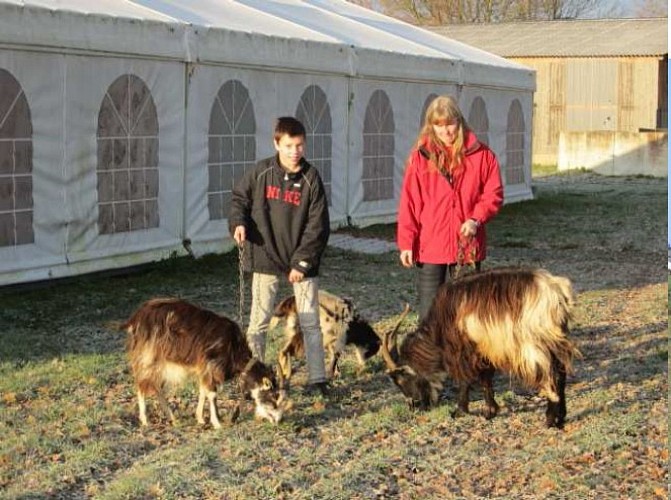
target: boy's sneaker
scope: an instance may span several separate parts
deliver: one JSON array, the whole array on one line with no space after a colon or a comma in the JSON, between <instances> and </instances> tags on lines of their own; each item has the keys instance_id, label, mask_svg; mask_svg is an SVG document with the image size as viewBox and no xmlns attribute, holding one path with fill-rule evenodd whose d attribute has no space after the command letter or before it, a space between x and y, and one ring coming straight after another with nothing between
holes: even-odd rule
<instances>
[{"instance_id":1,"label":"boy's sneaker","mask_svg":"<svg viewBox=\"0 0 671 500\"><path fill-rule=\"evenodd\" d=\"M303 388L303 395L307 396L311 396L320 395L324 397L328 397L330 390L330 386L328 382L324 381L325 382L320 382L308 384Z\"/></svg>"}]
</instances>

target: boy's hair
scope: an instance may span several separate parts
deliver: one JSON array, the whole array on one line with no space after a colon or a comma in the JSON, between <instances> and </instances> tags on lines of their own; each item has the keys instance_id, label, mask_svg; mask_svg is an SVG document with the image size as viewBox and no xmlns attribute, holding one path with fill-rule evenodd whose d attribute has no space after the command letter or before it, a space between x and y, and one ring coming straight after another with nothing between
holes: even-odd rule
<instances>
[{"instance_id":1,"label":"boy's hair","mask_svg":"<svg viewBox=\"0 0 671 500\"><path fill-rule=\"evenodd\" d=\"M299 136L306 137L306 130L302 123L294 117L287 116L283 117L279 117L276 121L274 132L274 139L277 143L285 134L291 137L295 137Z\"/></svg>"}]
</instances>

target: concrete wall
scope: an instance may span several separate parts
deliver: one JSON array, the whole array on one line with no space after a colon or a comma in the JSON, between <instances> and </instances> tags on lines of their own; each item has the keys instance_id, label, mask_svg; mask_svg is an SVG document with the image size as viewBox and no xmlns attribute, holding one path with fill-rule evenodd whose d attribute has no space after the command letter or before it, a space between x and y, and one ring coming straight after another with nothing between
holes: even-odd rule
<instances>
[{"instance_id":1,"label":"concrete wall","mask_svg":"<svg viewBox=\"0 0 671 500\"><path fill-rule=\"evenodd\" d=\"M649 175L659 177L667 177L668 141L668 132L650 132L596 131L594 132L561 132L560 136L558 156L558 167L560 171L579 168L586 168L605 175Z\"/></svg>"}]
</instances>

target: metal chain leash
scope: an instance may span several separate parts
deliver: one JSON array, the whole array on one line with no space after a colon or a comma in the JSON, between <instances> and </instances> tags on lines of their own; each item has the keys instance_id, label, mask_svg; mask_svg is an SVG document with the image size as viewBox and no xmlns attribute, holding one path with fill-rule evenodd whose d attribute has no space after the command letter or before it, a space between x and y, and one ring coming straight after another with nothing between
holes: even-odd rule
<instances>
[{"instance_id":1,"label":"metal chain leash","mask_svg":"<svg viewBox=\"0 0 671 500\"><path fill-rule=\"evenodd\" d=\"M476 244L469 249L460 236L457 241L458 245L457 261L453 278L458 278L464 267L475 268L475 259L477 252L477 241L474 237L472 241Z\"/></svg>"},{"instance_id":2,"label":"metal chain leash","mask_svg":"<svg viewBox=\"0 0 671 500\"><path fill-rule=\"evenodd\" d=\"M244 310L245 294L244 271L244 265L243 265L245 249L244 248L244 243L240 243L238 246L238 277L239 281L238 296L239 300L238 307L238 318L240 325L241 330L244 331Z\"/></svg>"}]
</instances>

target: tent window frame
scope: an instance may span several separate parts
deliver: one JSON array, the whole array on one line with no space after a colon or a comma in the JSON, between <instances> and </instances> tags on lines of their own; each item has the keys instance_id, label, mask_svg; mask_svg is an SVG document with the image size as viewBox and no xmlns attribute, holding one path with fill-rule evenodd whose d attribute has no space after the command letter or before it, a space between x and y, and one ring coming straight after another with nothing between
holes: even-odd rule
<instances>
[{"instance_id":1,"label":"tent window frame","mask_svg":"<svg viewBox=\"0 0 671 500\"><path fill-rule=\"evenodd\" d=\"M504 170L506 185L525 184L524 160L525 154L525 122L521 104L518 99L514 99L509 107L507 119L506 140L506 165Z\"/></svg>"},{"instance_id":2,"label":"tent window frame","mask_svg":"<svg viewBox=\"0 0 671 500\"><path fill-rule=\"evenodd\" d=\"M14 247L35 243L35 235L33 226L34 212L33 185L33 159L32 122L30 108L24 91L17 79L8 70L0 69L0 247Z\"/></svg>"},{"instance_id":3,"label":"tent window frame","mask_svg":"<svg viewBox=\"0 0 671 500\"><path fill-rule=\"evenodd\" d=\"M373 92L366 108L363 131L363 153L362 157L363 169L362 175L363 197L364 202L391 200L394 198L395 129L393 109L390 99L383 90L378 89Z\"/></svg>"},{"instance_id":4,"label":"tent window frame","mask_svg":"<svg viewBox=\"0 0 671 500\"><path fill-rule=\"evenodd\" d=\"M317 85L310 85L304 91L299 101L296 111L296 118L306 127L306 146L305 157L318 171L323 183L329 206L332 206L332 120L328 95Z\"/></svg>"},{"instance_id":5,"label":"tent window frame","mask_svg":"<svg viewBox=\"0 0 671 500\"><path fill-rule=\"evenodd\" d=\"M211 108L208 136L208 154L207 169L208 179L207 196L209 219L214 220L228 219L233 189L244 174L256 164L256 121L253 103L247 88L240 80L232 79L223 83L218 91Z\"/></svg>"},{"instance_id":6,"label":"tent window frame","mask_svg":"<svg viewBox=\"0 0 671 500\"><path fill-rule=\"evenodd\" d=\"M111 234L144 230L160 227L159 206L159 125L156 107L150 90L142 78L129 73L119 76L108 88L99 109L97 135L97 162L98 228L99 234Z\"/></svg>"},{"instance_id":7,"label":"tent window frame","mask_svg":"<svg viewBox=\"0 0 671 500\"><path fill-rule=\"evenodd\" d=\"M468 121L468 125L481 143L489 145L489 119L485 100L480 96L476 96L470 107Z\"/></svg>"}]
</instances>

